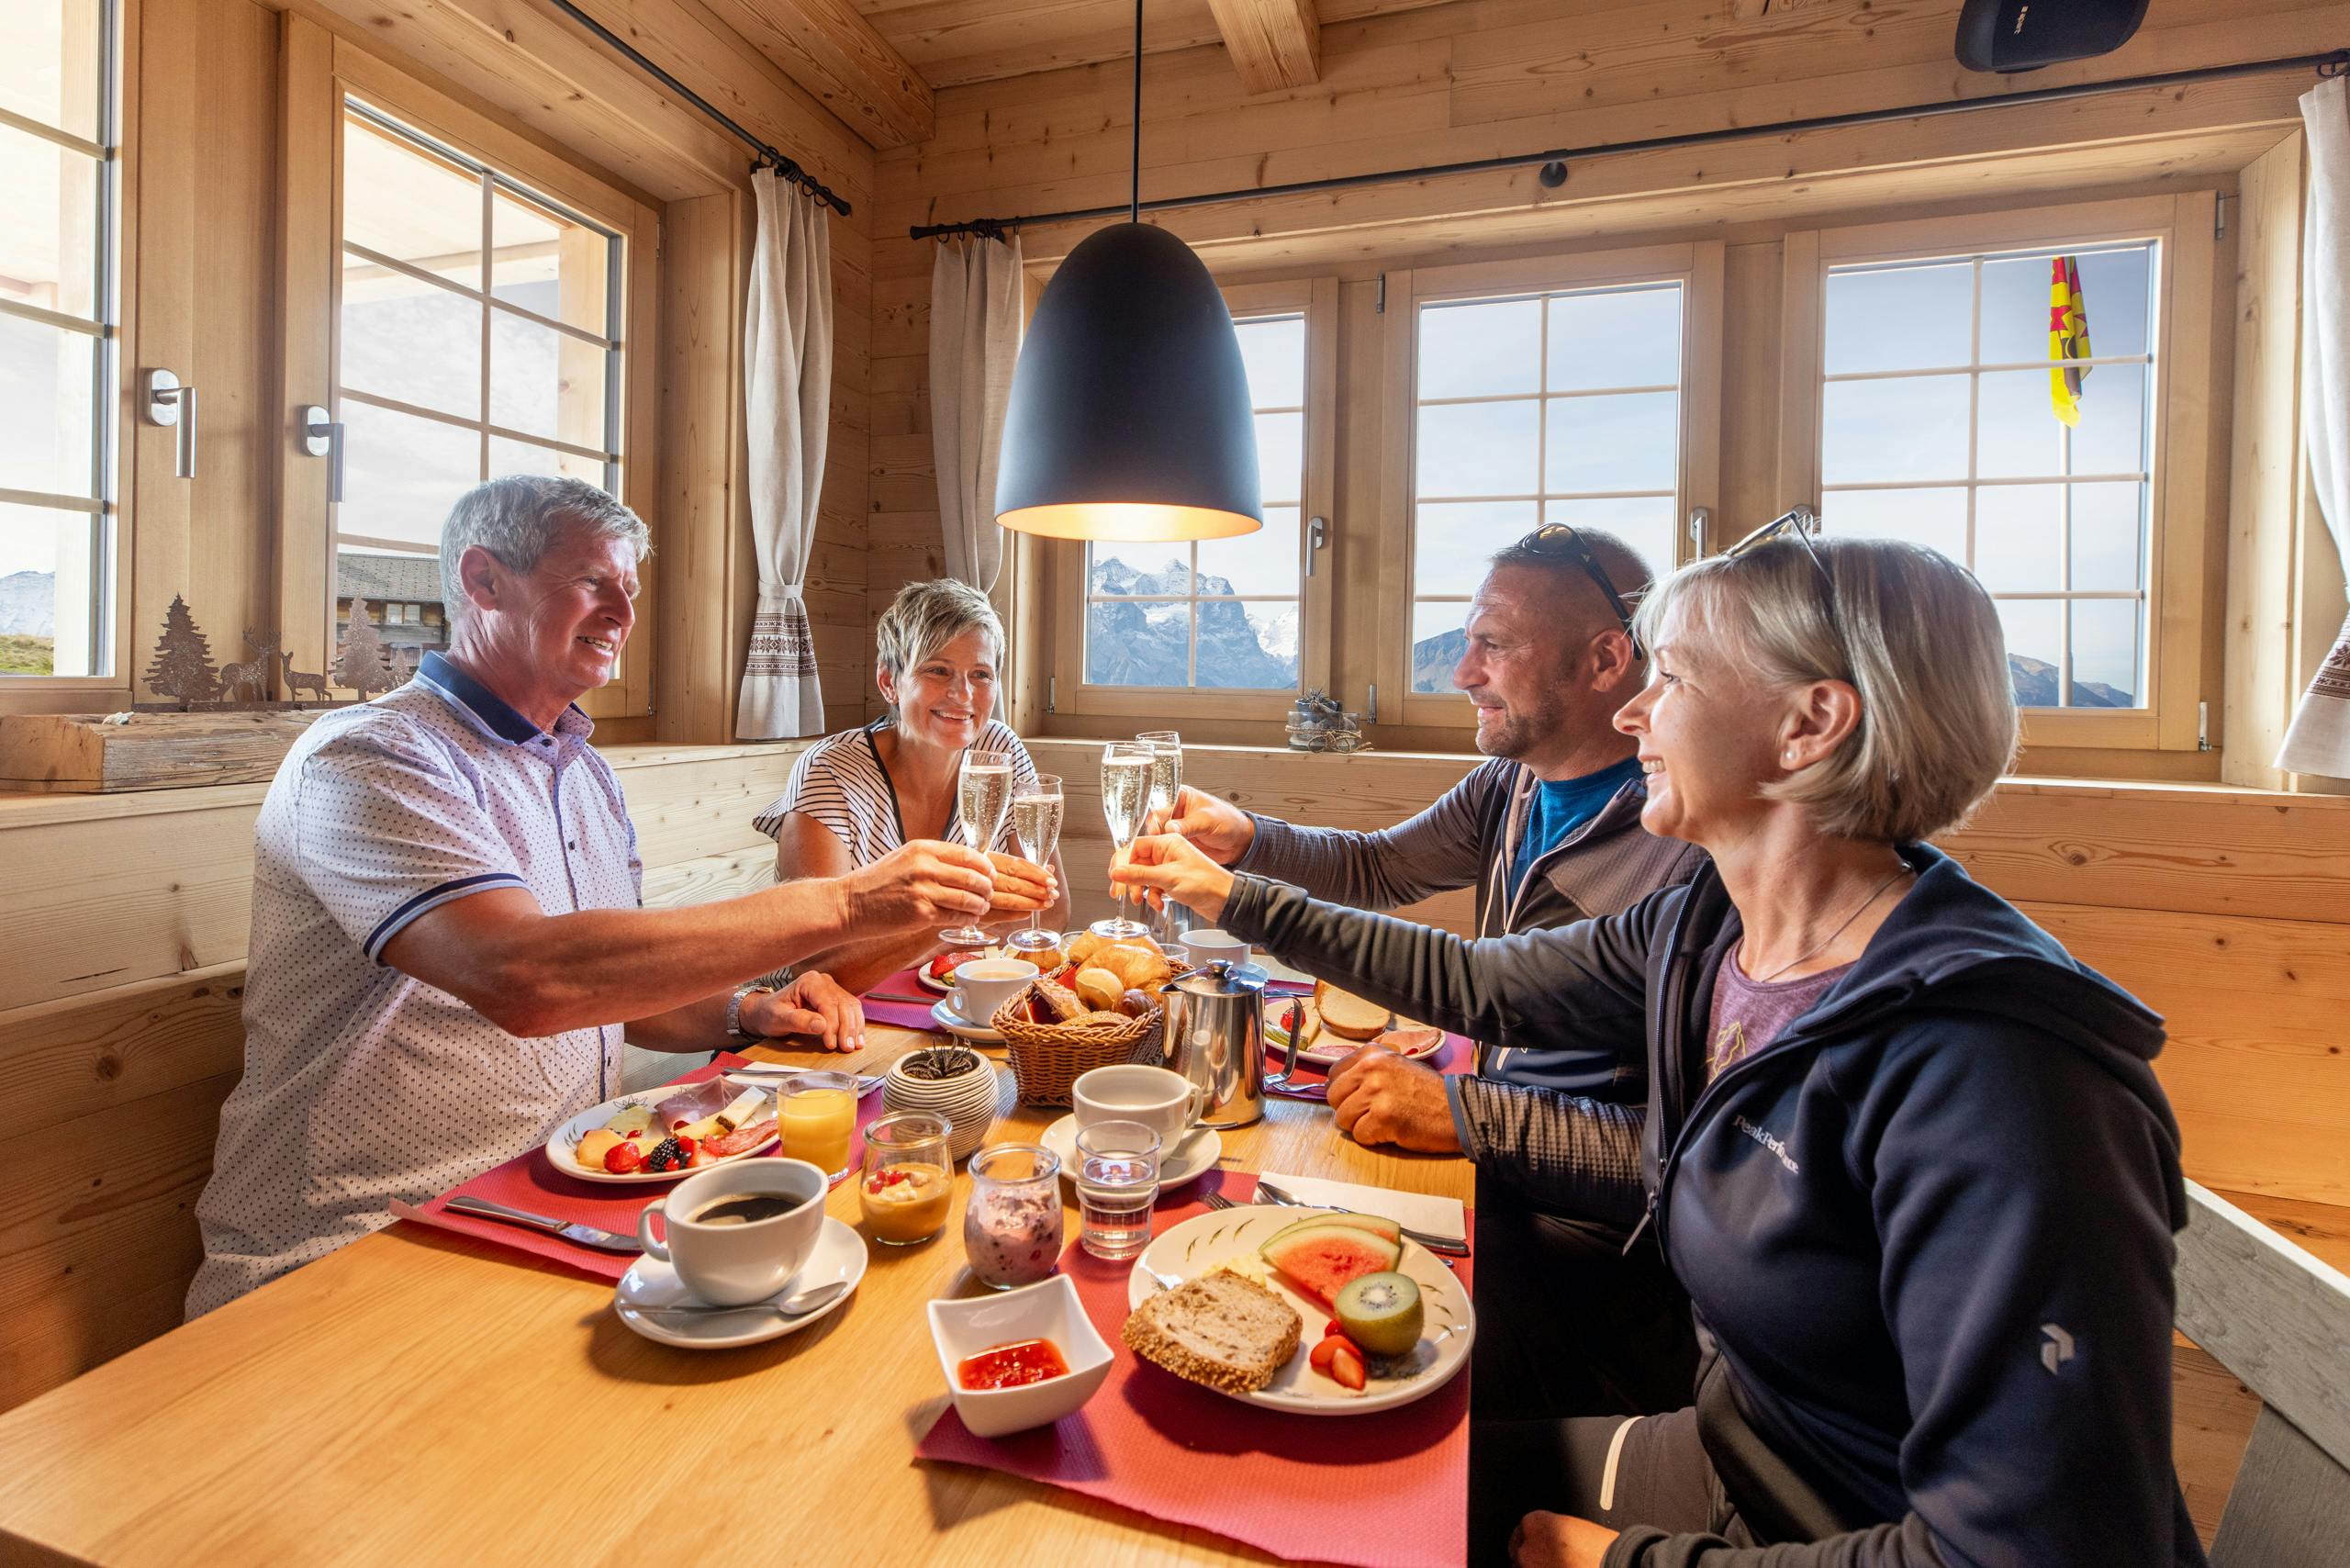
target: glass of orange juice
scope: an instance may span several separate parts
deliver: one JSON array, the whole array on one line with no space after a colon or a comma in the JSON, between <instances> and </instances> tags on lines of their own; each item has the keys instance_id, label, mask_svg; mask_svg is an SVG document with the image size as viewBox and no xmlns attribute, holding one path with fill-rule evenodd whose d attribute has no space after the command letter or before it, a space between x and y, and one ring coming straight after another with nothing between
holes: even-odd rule
<instances>
[{"instance_id":1,"label":"glass of orange juice","mask_svg":"<svg viewBox=\"0 0 2350 1568\"><path fill-rule=\"evenodd\" d=\"M853 1075L830 1070L798 1073L786 1081L781 1092L779 1118L783 1157L807 1161L826 1172L828 1181L838 1181L850 1166L849 1148L856 1114L856 1081Z\"/></svg>"}]
</instances>

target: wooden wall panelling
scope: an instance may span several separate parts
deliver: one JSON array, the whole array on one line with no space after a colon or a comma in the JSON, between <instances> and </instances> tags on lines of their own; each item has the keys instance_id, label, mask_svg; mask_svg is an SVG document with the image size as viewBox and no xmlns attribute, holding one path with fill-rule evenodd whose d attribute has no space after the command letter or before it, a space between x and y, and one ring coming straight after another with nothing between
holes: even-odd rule
<instances>
[{"instance_id":1,"label":"wooden wall panelling","mask_svg":"<svg viewBox=\"0 0 2350 1568\"><path fill-rule=\"evenodd\" d=\"M1944 844L1972 874L2012 900L2350 924L2350 804L2216 789L2006 779L1963 831L1944 835Z\"/></svg>"},{"instance_id":2,"label":"wooden wall panelling","mask_svg":"<svg viewBox=\"0 0 2350 1568\"><path fill-rule=\"evenodd\" d=\"M2299 277L2304 204L2304 138L2297 132L2243 170L2238 207L2235 364L2229 521L2226 705L2229 747L2221 772L2228 782L2259 788L2285 788L2288 777L2273 764L2299 693L2293 683L2293 566L2300 519L2302 444L2299 376L2300 337Z\"/></svg>"}]
</instances>

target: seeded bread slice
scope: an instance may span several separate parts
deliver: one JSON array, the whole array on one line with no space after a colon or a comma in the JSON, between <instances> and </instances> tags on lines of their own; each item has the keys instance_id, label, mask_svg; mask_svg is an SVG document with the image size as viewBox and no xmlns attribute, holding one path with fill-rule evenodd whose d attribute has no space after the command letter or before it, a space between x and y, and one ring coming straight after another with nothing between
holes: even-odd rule
<instances>
[{"instance_id":1,"label":"seeded bread slice","mask_svg":"<svg viewBox=\"0 0 2350 1568\"><path fill-rule=\"evenodd\" d=\"M1303 1325L1299 1313L1270 1291L1236 1274L1217 1271L1147 1299L1127 1317L1122 1330L1123 1340L1138 1355L1183 1378L1231 1394L1243 1394L1267 1387L1298 1350Z\"/></svg>"}]
</instances>

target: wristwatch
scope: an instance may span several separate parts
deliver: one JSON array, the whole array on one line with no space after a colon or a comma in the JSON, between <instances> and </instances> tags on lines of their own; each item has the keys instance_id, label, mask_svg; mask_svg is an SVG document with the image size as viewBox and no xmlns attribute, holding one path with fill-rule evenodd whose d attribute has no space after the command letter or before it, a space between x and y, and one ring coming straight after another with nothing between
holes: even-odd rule
<instances>
[{"instance_id":1,"label":"wristwatch","mask_svg":"<svg viewBox=\"0 0 2350 1568\"><path fill-rule=\"evenodd\" d=\"M746 999L754 995L769 994L777 988L755 980L738 987L730 994L725 1015L726 1029L730 1036L739 1041L753 1042L766 1037L744 1031L741 1022L742 1008Z\"/></svg>"}]
</instances>

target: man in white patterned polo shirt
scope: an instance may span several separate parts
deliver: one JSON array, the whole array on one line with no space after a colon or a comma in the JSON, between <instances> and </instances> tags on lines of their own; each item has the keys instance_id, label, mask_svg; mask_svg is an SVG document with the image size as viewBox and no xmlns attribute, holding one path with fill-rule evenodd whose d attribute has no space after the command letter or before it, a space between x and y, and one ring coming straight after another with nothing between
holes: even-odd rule
<instances>
[{"instance_id":1,"label":"man in white patterned polo shirt","mask_svg":"<svg viewBox=\"0 0 2350 1568\"><path fill-rule=\"evenodd\" d=\"M563 1120L613 1095L622 1040L655 1049L704 1051L727 1038L810 1033L844 1050L862 1044L862 1010L822 973L771 992L742 982L845 941L1050 903L1049 876L1035 866L922 841L838 880L805 879L719 903L643 910L636 841L615 775L588 743L593 728L574 700L609 679L630 631L647 532L632 511L581 481L512 476L487 483L460 499L444 526L440 556L454 641L395 692L319 718L281 765L258 819L243 1078L224 1105L212 1179L196 1208L207 1252L186 1303L195 1316L388 1223L392 1200L421 1201L543 1142Z\"/></svg>"}]
</instances>

